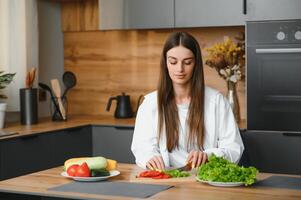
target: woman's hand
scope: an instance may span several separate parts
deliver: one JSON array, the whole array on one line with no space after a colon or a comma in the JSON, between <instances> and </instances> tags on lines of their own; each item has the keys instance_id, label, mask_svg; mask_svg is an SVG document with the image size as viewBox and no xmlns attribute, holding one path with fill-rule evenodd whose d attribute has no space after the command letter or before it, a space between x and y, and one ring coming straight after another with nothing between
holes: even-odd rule
<instances>
[{"instance_id":1,"label":"woman's hand","mask_svg":"<svg viewBox=\"0 0 301 200\"><path fill-rule=\"evenodd\" d=\"M207 158L208 158L206 153L201 151L196 151L194 150L189 153L186 163L191 163L192 170L194 168L196 168L200 166L200 165L205 163L207 162Z\"/></svg>"},{"instance_id":2,"label":"woman's hand","mask_svg":"<svg viewBox=\"0 0 301 200\"><path fill-rule=\"evenodd\" d=\"M158 170L156 169L163 170L165 167L164 162L162 156L155 156L149 160L146 164L147 168L153 170Z\"/></svg>"}]
</instances>

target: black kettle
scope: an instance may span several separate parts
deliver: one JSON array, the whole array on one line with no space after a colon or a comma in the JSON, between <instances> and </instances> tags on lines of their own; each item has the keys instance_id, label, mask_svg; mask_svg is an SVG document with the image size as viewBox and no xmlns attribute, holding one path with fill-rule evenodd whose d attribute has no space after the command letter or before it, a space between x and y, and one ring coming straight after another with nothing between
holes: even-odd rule
<instances>
[{"instance_id":1,"label":"black kettle","mask_svg":"<svg viewBox=\"0 0 301 200\"><path fill-rule=\"evenodd\" d=\"M130 100L130 96L125 94L126 93L122 93L122 95L119 95L115 97L110 97L107 105L106 110L109 111L113 100L117 100L117 104L116 109L114 114L115 118L130 118L134 117L134 113L132 110ZM138 104L137 108L138 107L143 96L142 95L139 97Z\"/></svg>"}]
</instances>

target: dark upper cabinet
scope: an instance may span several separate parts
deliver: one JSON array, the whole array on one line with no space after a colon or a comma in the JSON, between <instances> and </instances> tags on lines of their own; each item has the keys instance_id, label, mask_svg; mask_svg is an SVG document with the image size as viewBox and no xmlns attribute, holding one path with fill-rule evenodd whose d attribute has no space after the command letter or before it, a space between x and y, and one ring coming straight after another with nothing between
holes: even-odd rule
<instances>
[{"instance_id":1,"label":"dark upper cabinet","mask_svg":"<svg viewBox=\"0 0 301 200\"><path fill-rule=\"evenodd\" d=\"M84 126L86 127L81 127L73 128L52 133L51 136L52 136L51 143L53 144L52 161L53 159L52 165L55 166L62 166L67 159L77 157L81 157L92 156L92 143L91 126Z\"/></svg>"},{"instance_id":2,"label":"dark upper cabinet","mask_svg":"<svg viewBox=\"0 0 301 200\"><path fill-rule=\"evenodd\" d=\"M228 26L245 25L245 16L243 13L243 0L183 0L175 0L175 27L197 27L220 26Z\"/></svg>"},{"instance_id":3,"label":"dark upper cabinet","mask_svg":"<svg viewBox=\"0 0 301 200\"><path fill-rule=\"evenodd\" d=\"M100 30L125 29L137 29L160 28L170 28L174 27L174 0L99 0L99 26Z\"/></svg>"},{"instance_id":4,"label":"dark upper cabinet","mask_svg":"<svg viewBox=\"0 0 301 200\"><path fill-rule=\"evenodd\" d=\"M50 158L52 146L49 142L51 140L49 134L36 134L27 136L4 140L1 141L1 162L0 160L1 179L5 179L14 177L34 172L49 168L51 165L51 158Z\"/></svg>"},{"instance_id":5,"label":"dark upper cabinet","mask_svg":"<svg viewBox=\"0 0 301 200\"><path fill-rule=\"evenodd\" d=\"M301 133L292 133L270 132L250 131L246 131L241 133L242 138L245 146L245 151L242 160L242 165L247 166L254 166L258 168L260 172L278 173L297 174L301 174L301 157L298 155L301 155Z\"/></svg>"},{"instance_id":6,"label":"dark upper cabinet","mask_svg":"<svg viewBox=\"0 0 301 200\"><path fill-rule=\"evenodd\" d=\"M221 0L210 0L212 1L204 0L99 0L99 26L100 30L125 29L146 29L167 28L196 27L219 26L228 26L245 25L245 16L243 13L243 0L229 0L225 1Z\"/></svg>"},{"instance_id":7,"label":"dark upper cabinet","mask_svg":"<svg viewBox=\"0 0 301 200\"><path fill-rule=\"evenodd\" d=\"M247 14L247 19L248 21L261 20L280 20L297 19L301 19L301 11L300 13L301 5L301 1L299 0L288 0L290 1L282 0L246 0L247 4L246 10Z\"/></svg>"},{"instance_id":8,"label":"dark upper cabinet","mask_svg":"<svg viewBox=\"0 0 301 200\"><path fill-rule=\"evenodd\" d=\"M113 159L123 163L135 163L135 158L131 151L131 146L134 129L134 127L129 127L107 126L94 126L92 130L93 150L93 156L103 156L107 158Z\"/></svg>"}]
</instances>

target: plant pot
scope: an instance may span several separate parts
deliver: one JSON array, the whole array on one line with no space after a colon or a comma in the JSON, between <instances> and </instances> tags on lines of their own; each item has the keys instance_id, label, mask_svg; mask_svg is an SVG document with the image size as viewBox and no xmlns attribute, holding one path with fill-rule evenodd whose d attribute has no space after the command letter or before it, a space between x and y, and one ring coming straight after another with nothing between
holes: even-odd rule
<instances>
[{"instance_id":1,"label":"plant pot","mask_svg":"<svg viewBox=\"0 0 301 200\"><path fill-rule=\"evenodd\" d=\"M20 89L20 99L21 119L21 124L25 125L36 124L38 121L38 89L36 88L24 88Z\"/></svg>"},{"instance_id":2,"label":"plant pot","mask_svg":"<svg viewBox=\"0 0 301 200\"><path fill-rule=\"evenodd\" d=\"M0 129L3 129L4 128L5 116L6 109L7 105L7 103L0 103Z\"/></svg>"}]
</instances>

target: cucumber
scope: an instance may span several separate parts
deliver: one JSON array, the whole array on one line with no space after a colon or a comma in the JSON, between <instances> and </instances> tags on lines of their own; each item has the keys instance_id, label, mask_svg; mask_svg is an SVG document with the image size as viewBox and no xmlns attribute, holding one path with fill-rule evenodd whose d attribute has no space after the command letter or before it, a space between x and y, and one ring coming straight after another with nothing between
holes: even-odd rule
<instances>
[{"instance_id":1,"label":"cucumber","mask_svg":"<svg viewBox=\"0 0 301 200\"><path fill-rule=\"evenodd\" d=\"M110 174L111 173L107 170L105 169L99 169L95 170L91 170L91 175L92 177L96 177L109 176Z\"/></svg>"}]
</instances>

